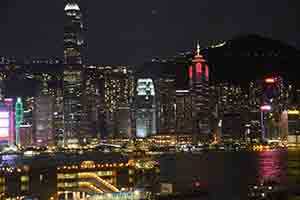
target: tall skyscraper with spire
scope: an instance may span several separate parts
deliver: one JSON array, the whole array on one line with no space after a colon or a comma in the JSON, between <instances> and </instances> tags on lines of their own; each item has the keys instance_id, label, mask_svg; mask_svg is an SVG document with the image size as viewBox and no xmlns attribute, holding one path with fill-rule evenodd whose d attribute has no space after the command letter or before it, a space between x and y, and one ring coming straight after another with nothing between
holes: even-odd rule
<instances>
[{"instance_id":1,"label":"tall skyscraper with spire","mask_svg":"<svg viewBox=\"0 0 300 200\"><path fill-rule=\"evenodd\" d=\"M65 0L65 6L64 10L65 14L64 35L64 63L67 64L83 64L84 54L85 41L84 38L84 29L82 13L79 6L78 1L74 0Z\"/></svg>"},{"instance_id":2,"label":"tall skyscraper with spire","mask_svg":"<svg viewBox=\"0 0 300 200\"><path fill-rule=\"evenodd\" d=\"M83 34L83 23L82 14L77 0L65 0L65 4L64 11L65 15L64 34L64 61L63 84L63 104L64 133L64 140L75 138L80 138L84 137L82 126L85 115L83 111L83 91L84 87L83 80L83 71L84 59L83 53L85 44Z\"/></svg>"},{"instance_id":3,"label":"tall skyscraper with spire","mask_svg":"<svg viewBox=\"0 0 300 200\"><path fill-rule=\"evenodd\" d=\"M208 65L206 61L200 53L200 46L198 43L196 53L189 68L189 80L190 90L192 97L192 105L193 109L192 113L193 119L193 131L195 135L196 135L198 139L207 140L210 136L209 115L210 117L209 94L209 69Z\"/></svg>"}]
</instances>

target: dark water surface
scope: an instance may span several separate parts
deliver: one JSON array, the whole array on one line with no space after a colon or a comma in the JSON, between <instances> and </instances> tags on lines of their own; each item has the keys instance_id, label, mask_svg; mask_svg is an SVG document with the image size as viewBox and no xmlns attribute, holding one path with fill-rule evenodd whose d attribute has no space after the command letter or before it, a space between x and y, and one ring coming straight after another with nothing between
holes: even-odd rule
<instances>
[{"instance_id":1,"label":"dark water surface","mask_svg":"<svg viewBox=\"0 0 300 200\"><path fill-rule=\"evenodd\" d=\"M300 184L300 166L299 162L300 158L300 152L289 152L285 150L274 150L272 151L248 152L208 152L200 154L179 154L163 155L158 158L160 162L161 167L159 180L164 183L172 183L175 191L186 191L193 187L196 182L200 188L202 188L208 191L213 199L220 200L240 200L247 199L249 185L258 184L263 181L269 180L273 180L283 185L293 185ZM41 170L51 171L52 175L48 178L56 179L55 171L56 167L55 163L64 162L72 162L72 156L65 160L57 162L55 157L51 157L38 161L37 159L27 160L26 164L35 166L35 173L39 174L39 165L43 165ZM44 191L42 190L56 191L56 185L54 180L52 184L44 185L43 188L35 188L31 191ZM80 159L93 160L97 159L102 160L110 159L102 154L98 154L88 157L83 155ZM2 158L2 165L5 162L10 165L14 165L14 159L20 160L17 162L24 162L19 158L13 158L9 160L10 157ZM49 167L44 168L49 164Z\"/></svg>"},{"instance_id":2,"label":"dark water surface","mask_svg":"<svg viewBox=\"0 0 300 200\"><path fill-rule=\"evenodd\" d=\"M248 189L250 185L262 183L260 182L272 180L284 185L288 185L287 168L288 151L283 150L272 151L248 152L214 152L204 153L200 155L185 154L161 156L161 180L167 182L172 182L175 186L175 190L180 191L188 190L195 181L201 186L209 191L213 199L227 199L231 200L240 199L247 199Z\"/></svg>"}]
</instances>

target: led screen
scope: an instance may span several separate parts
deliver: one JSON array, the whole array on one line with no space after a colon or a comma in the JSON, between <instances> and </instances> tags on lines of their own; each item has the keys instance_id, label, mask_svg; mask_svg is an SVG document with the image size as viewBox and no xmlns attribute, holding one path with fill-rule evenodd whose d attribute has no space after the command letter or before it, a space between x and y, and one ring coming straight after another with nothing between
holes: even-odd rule
<instances>
[{"instance_id":1,"label":"led screen","mask_svg":"<svg viewBox=\"0 0 300 200\"><path fill-rule=\"evenodd\" d=\"M9 135L9 128L0 128L0 137L8 137Z\"/></svg>"},{"instance_id":2,"label":"led screen","mask_svg":"<svg viewBox=\"0 0 300 200\"><path fill-rule=\"evenodd\" d=\"M9 119L0 119L0 127L9 127Z\"/></svg>"},{"instance_id":3,"label":"led screen","mask_svg":"<svg viewBox=\"0 0 300 200\"><path fill-rule=\"evenodd\" d=\"M0 118L9 118L9 112L0 112Z\"/></svg>"}]
</instances>

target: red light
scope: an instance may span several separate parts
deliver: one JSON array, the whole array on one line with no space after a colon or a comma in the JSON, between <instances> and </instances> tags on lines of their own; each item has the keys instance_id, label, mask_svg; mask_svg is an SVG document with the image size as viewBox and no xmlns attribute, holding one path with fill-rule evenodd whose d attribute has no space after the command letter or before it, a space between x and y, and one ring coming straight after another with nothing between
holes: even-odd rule
<instances>
[{"instance_id":1,"label":"red light","mask_svg":"<svg viewBox=\"0 0 300 200\"><path fill-rule=\"evenodd\" d=\"M269 105L264 105L260 107L262 111L270 111L271 110L271 106Z\"/></svg>"},{"instance_id":2,"label":"red light","mask_svg":"<svg viewBox=\"0 0 300 200\"><path fill-rule=\"evenodd\" d=\"M201 77L202 71L202 64L201 63L197 63L196 66L196 71L197 77Z\"/></svg>"},{"instance_id":3,"label":"red light","mask_svg":"<svg viewBox=\"0 0 300 200\"><path fill-rule=\"evenodd\" d=\"M189 68L189 78L192 79L193 77L193 67L191 65Z\"/></svg>"},{"instance_id":4,"label":"red light","mask_svg":"<svg viewBox=\"0 0 300 200\"><path fill-rule=\"evenodd\" d=\"M200 182L197 181L193 184L195 184L195 187L200 187L201 186Z\"/></svg>"},{"instance_id":5,"label":"red light","mask_svg":"<svg viewBox=\"0 0 300 200\"><path fill-rule=\"evenodd\" d=\"M267 83L275 83L275 79L273 78L266 78L265 81Z\"/></svg>"},{"instance_id":6,"label":"red light","mask_svg":"<svg viewBox=\"0 0 300 200\"><path fill-rule=\"evenodd\" d=\"M205 75L207 79L208 82L209 79L209 70L208 65L205 65Z\"/></svg>"}]
</instances>

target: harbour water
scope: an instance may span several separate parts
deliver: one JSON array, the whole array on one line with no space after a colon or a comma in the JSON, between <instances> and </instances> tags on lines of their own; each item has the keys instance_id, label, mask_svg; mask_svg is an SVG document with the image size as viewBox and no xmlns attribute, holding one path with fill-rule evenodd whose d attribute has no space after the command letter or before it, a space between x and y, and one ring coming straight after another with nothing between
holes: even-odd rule
<instances>
[{"instance_id":1,"label":"harbour water","mask_svg":"<svg viewBox=\"0 0 300 200\"><path fill-rule=\"evenodd\" d=\"M288 168L287 164L288 152L284 150L275 150L271 151L247 152L210 152L199 155L195 155L191 154L187 155L162 156L161 161L161 178L163 182L168 180L174 183L179 190L188 190L195 182L205 189L207 189L212 199L226 199L230 200L243 199L248 199L249 187L253 185L258 185L267 181L274 181L281 185L287 185L288 181L287 172Z\"/></svg>"},{"instance_id":2,"label":"harbour water","mask_svg":"<svg viewBox=\"0 0 300 200\"><path fill-rule=\"evenodd\" d=\"M198 154L183 153L175 154L163 154L156 158L160 164L160 171L156 177L152 177L153 182L148 182L148 184L155 184L156 190L160 190L160 184L167 184L171 185L174 192L186 192L196 187L202 190L207 190L211 199L217 199L240 200L249 199L249 187L260 184L267 181L273 181L282 186L294 194L297 194L297 185L300 184L300 151L274 150L265 151L249 152L245 151L241 152L205 152ZM57 163L71 163L75 160L99 160L112 159L106 154L94 153L90 155L81 155L79 159L71 156L66 159L59 159L54 156L48 157L27 159L19 157L2 156L2 165L14 165L16 160L34 168L34 174L51 174L45 178L46 184L41 185L35 184L29 184L31 188L27 192L28 195L40 196L42 191L48 191L48 193L44 192L40 199L49 199L57 190L56 171ZM2 191L7 196L19 196L18 191L14 191L11 189ZM125 156L116 156L117 160L121 158L126 160ZM4 184L8 186L11 184L8 179ZM33 178L28 181L36 181ZM141 181L137 181L141 187ZM138 179L143 177L135 177ZM289 188L295 188L290 190Z\"/></svg>"}]
</instances>

